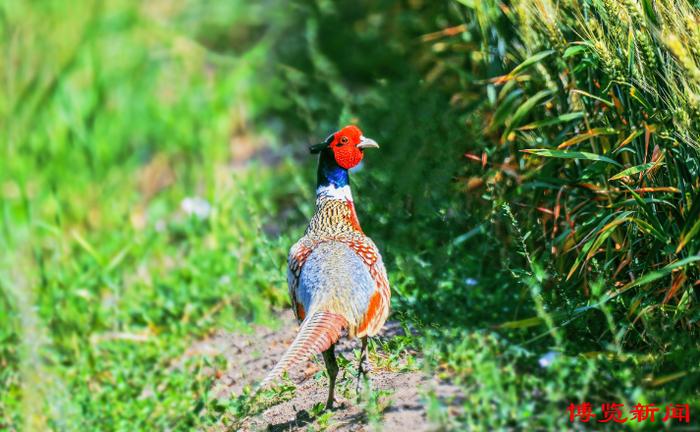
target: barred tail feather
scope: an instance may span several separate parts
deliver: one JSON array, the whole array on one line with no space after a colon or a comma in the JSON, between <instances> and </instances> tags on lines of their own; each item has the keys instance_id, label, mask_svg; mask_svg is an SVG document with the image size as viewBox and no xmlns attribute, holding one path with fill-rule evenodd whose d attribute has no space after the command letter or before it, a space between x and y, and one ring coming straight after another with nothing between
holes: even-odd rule
<instances>
[{"instance_id":1,"label":"barred tail feather","mask_svg":"<svg viewBox=\"0 0 700 432\"><path fill-rule=\"evenodd\" d=\"M258 389L261 389L280 377L284 372L296 364L309 358L311 355L320 353L326 350L339 339L342 331L349 324L343 316L329 312L320 311L315 313L304 320L296 337L290 346L279 361L260 384Z\"/></svg>"}]
</instances>

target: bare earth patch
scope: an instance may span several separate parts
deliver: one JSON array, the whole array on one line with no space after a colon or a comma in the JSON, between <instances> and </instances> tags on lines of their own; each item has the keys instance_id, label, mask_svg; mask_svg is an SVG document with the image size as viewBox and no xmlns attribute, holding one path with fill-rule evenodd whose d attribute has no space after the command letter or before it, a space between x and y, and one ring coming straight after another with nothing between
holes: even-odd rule
<instances>
[{"instance_id":1,"label":"bare earth patch","mask_svg":"<svg viewBox=\"0 0 700 432\"><path fill-rule=\"evenodd\" d=\"M342 337L335 351L351 363L340 371L336 393L336 408L330 416L311 417L315 405L325 403L328 389L326 376L321 373L324 369L323 361L319 356L289 371L289 377L297 388L290 399L270 407L261 413L244 421L241 428L247 431L299 431L310 430L357 431L374 430L369 418L376 420L383 431L428 431L437 429L428 420L425 394L430 393L435 394L449 410L457 410L457 406L449 406L459 402L461 398L458 388L405 366L407 354L391 367L379 367L389 363L381 360L384 355L378 347L376 355L370 354L372 391L380 396L373 406L373 415L368 415L368 391L364 391L359 402L356 391L356 358L354 350L359 350L359 341ZM259 382L273 366L293 340L298 327L290 310L280 316L284 324L277 332L265 327L255 327L251 334L222 333L193 347L194 351L217 351L226 357L230 369L213 384L216 397L223 398L235 397L241 393L244 387ZM398 322L389 321L378 338L385 338L404 333Z\"/></svg>"}]
</instances>

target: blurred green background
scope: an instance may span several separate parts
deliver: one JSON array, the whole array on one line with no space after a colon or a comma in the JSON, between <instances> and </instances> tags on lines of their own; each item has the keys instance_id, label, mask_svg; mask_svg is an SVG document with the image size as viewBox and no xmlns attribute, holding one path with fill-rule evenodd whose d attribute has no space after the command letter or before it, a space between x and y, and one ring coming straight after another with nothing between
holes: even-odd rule
<instances>
[{"instance_id":1,"label":"blurred green background","mask_svg":"<svg viewBox=\"0 0 700 432\"><path fill-rule=\"evenodd\" d=\"M219 402L212 396L213 370L226 370L225 358L183 355L191 345L218 330L248 331L251 323L275 324L274 311L287 307L285 270L287 248L302 234L314 203L315 162L305 146L352 122L381 144L352 179L361 222L383 251L393 290L393 318L421 329L410 341L424 371L454 382L464 393L463 409L457 416L427 394L431 420L448 430L559 429L570 427L565 409L570 402L689 403L694 417L700 408L700 268L700 11L685 0L398 1L104 1L0 2L2 61L0 95L0 430L188 430L220 425L232 428L257 409L247 396Z\"/></svg>"}]
</instances>

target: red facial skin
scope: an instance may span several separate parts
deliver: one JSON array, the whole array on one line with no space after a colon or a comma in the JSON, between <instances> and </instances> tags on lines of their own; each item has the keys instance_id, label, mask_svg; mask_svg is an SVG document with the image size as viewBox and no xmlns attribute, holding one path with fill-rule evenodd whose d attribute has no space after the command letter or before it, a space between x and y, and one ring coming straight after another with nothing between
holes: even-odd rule
<instances>
[{"instance_id":1,"label":"red facial skin","mask_svg":"<svg viewBox=\"0 0 700 432\"><path fill-rule=\"evenodd\" d=\"M349 125L335 133L334 139L330 145L337 163L341 167L345 169L349 169L354 167L360 163L363 157L363 151L356 146L361 142L362 133L360 129L353 125Z\"/></svg>"}]
</instances>

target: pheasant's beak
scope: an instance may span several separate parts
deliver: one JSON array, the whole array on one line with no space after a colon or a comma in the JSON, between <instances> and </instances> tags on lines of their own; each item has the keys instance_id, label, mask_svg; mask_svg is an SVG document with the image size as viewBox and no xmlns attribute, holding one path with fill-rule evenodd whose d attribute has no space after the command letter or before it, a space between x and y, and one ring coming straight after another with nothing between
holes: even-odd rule
<instances>
[{"instance_id":1,"label":"pheasant's beak","mask_svg":"<svg viewBox=\"0 0 700 432\"><path fill-rule=\"evenodd\" d=\"M362 135L360 143L355 146L360 149L373 148L379 148L379 145L373 140L369 138L363 137Z\"/></svg>"}]
</instances>

